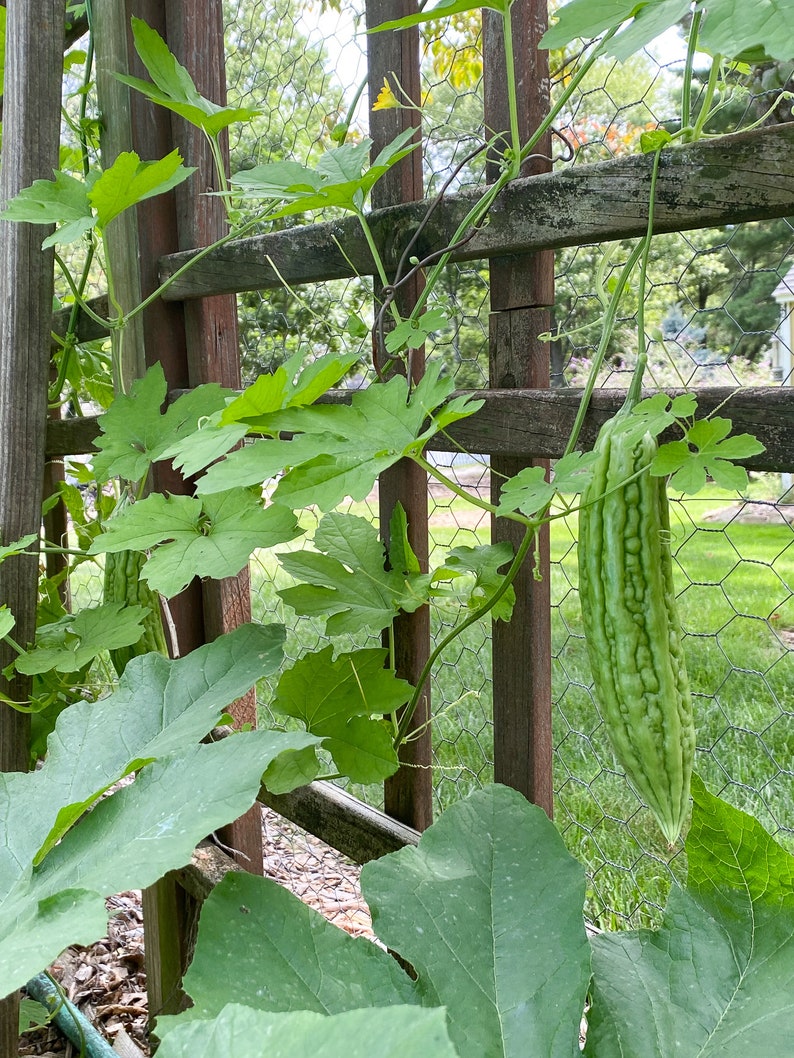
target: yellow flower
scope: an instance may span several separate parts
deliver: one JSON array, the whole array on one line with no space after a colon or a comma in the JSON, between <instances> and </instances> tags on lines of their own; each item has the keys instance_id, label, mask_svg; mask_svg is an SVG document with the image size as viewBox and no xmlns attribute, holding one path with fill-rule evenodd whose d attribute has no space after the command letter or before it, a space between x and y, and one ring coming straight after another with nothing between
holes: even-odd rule
<instances>
[{"instance_id":1,"label":"yellow flower","mask_svg":"<svg viewBox=\"0 0 794 1058\"><path fill-rule=\"evenodd\" d=\"M389 83L388 79L384 77L384 83L383 87L380 91L376 100L372 107L373 111L399 108L400 104L395 95Z\"/></svg>"}]
</instances>

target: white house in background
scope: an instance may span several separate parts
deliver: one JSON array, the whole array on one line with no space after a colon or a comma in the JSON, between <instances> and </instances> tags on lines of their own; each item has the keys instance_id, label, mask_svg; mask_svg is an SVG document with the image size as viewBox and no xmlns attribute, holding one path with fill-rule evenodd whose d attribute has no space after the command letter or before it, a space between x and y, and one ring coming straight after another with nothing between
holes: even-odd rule
<instances>
[{"instance_id":1,"label":"white house in background","mask_svg":"<svg viewBox=\"0 0 794 1058\"><path fill-rule=\"evenodd\" d=\"M792 373L794 362L792 351L794 347L794 265L771 294L780 306L780 320L772 341L772 368L774 380L790 385L794 384Z\"/></svg>"},{"instance_id":2,"label":"white house in background","mask_svg":"<svg viewBox=\"0 0 794 1058\"><path fill-rule=\"evenodd\" d=\"M772 368L774 380L794 387L794 357L792 353L794 349L794 267L793 265L771 295L780 305L780 320L772 341ZM783 495L788 496L794 482L792 474L784 473L781 477Z\"/></svg>"}]
</instances>

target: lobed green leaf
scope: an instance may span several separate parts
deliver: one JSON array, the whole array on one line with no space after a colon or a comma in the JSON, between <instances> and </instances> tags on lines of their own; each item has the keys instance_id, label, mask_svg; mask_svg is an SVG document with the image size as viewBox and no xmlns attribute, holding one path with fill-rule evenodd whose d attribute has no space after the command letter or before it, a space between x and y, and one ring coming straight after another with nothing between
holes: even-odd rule
<instances>
[{"instance_id":1,"label":"lobed green leaf","mask_svg":"<svg viewBox=\"0 0 794 1058\"><path fill-rule=\"evenodd\" d=\"M278 590L279 596L298 613L305 616L326 616L326 634L333 635L364 630L379 631L388 626L400 610L413 612L428 600L430 578L425 574L385 568L385 550L374 525L365 518L331 512L322 519L314 536L314 547L318 550L283 553L278 556L282 566L290 575L303 582L294 587Z\"/></svg>"},{"instance_id":2,"label":"lobed green leaf","mask_svg":"<svg viewBox=\"0 0 794 1058\"><path fill-rule=\"evenodd\" d=\"M151 494L108 522L104 533L93 541L89 554L157 548L144 567L142 576L154 590L169 598L183 590L194 576L219 579L236 575L248 562L254 550L273 546L296 538L302 531L293 513L284 507L272 506L263 508L258 494L250 491L232 490L201 498L179 495Z\"/></svg>"}]
</instances>

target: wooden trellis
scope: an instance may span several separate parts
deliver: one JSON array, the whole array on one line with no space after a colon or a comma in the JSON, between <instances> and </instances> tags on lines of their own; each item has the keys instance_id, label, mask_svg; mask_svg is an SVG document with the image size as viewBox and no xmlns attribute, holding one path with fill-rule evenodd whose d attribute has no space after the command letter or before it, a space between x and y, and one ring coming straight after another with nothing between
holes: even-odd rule
<instances>
[{"instance_id":1,"label":"wooden trellis","mask_svg":"<svg viewBox=\"0 0 794 1058\"><path fill-rule=\"evenodd\" d=\"M447 444L490 455L495 468L511 474L531 461L561 456L578 406L578 392L548 388L548 348L540 342L553 300L553 249L643 235L652 160L633 157L551 173L542 163L505 190L485 227L455 254L455 259L491 261L491 386L477 415L452 427ZM172 396L208 380L239 387L236 293L374 273L373 262L355 219L297 227L228 244L179 277L142 317L147 364L162 362ZM655 230L669 232L794 215L794 124L675 149L662 155L657 191ZM518 584L517 616L494 637L495 775L551 811L551 699L548 549L541 549L541 582L527 571ZM176 147L200 173L173 192L137 207L141 292L145 296L222 233L223 218L216 200L203 194L214 179L204 138L176 117L133 95L128 101L133 148L144 158L161 157ZM361 863L415 839L433 817L429 768L405 768L387 784L385 814L366 807L335 788L317 784L277 798L263 790L260 799ZM145 898L151 1014L179 1008L179 984L203 887L188 870L158 883ZM207 96L225 102L221 2L136 0L125 4L126 24L133 13L158 30ZM3 512L3 496L15 455L36 436L50 458L89 452L98 429L95 420L47 421L43 402L30 399L25 426L10 433L2 389L12 343L4 324L13 316L4 306L0 376L0 412L9 444L0 476L0 526L5 540L21 534ZM759 388L732 395L730 412L737 430L755 433L767 450L746 463L755 470L788 471L794 468L794 394L789 388ZM251 616L246 575L225 582L193 583L172 605L183 653L246 620ZM421 160L417 151L378 187L371 224L387 264L395 264L426 211L421 199ZM546 0L517 0L513 8L523 84L539 87L522 118L525 133L537 126L546 105L548 73L535 46L543 30ZM407 510L416 554L427 560L427 485L413 464L394 468L381 481L382 524L398 498ZM419 53L416 33L375 35L369 54L369 84L376 87L395 69L407 92L419 92ZM413 682L429 653L429 621L423 611L399 622L397 641L398 674ZM415 251L420 257L448 243L473 199L465 194L448 196L425 226ZM257 807L222 836L249 869L261 871L261 830ZM504 125L499 85L488 82L499 48L495 19L485 18L486 123L494 129ZM582 445L591 445L600 424L622 404L622 391L596 392L582 430ZM367 0L368 25L408 14L416 0ZM5 768L18 766L22 737L4 708L0 725ZM385 111L373 129L375 148L394 137L410 111ZM7 181L5 146L14 135L10 112L33 103L13 96L7 82L3 170ZM184 487L165 465L156 465L154 488L172 492ZM699 389L699 406L706 414L724 401L729 389ZM429 728L427 737L410 743L410 764L430 764ZM48 343L48 323L26 341L40 356ZM239 722L256 719L251 696L235 706ZM39 34L18 46L39 58L45 43ZM42 5L20 4L26 18L40 24ZM83 319L81 338L97 337L96 324ZM2 270L6 283L12 267L6 254ZM0 581L1 601L11 601L6 586ZM20 186L42 172L20 175ZM24 591L35 604L35 584ZM325 399L348 399L341 391ZM417 290L405 294L408 308Z\"/></svg>"}]
</instances>

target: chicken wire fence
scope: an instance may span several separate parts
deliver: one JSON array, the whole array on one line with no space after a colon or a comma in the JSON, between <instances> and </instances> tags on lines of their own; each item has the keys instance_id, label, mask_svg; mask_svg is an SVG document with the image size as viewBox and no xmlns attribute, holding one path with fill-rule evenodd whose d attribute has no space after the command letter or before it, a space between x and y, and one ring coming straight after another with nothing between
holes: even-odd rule
<instances>
[{"instance_id":1,"label":"chicken wire fence","mask_svg":"<svg viewBox=\"0 0 794 1058\"><path fill-rule=\"evenodd\" d=\"M794 501L786 475L757 474L741 502L711 486L693 499L673 495L671 514L675 571L698 729L697 768L712 790L753 814L785 843L794 848ZM794 257L794 228L788 219L657 237L644 292L652 384L662 386L736 386L792 384L790 342L778 291ZM554 776L556 821L568 846L588 866L588 916L599 925L647 923L655 918L682 857L665 850L647 813L615 764L592 695L577 595L576 520L570 517L552 529ZM226 5L229 101L262 108L263 116L231 142L233 168L291 157L308 163L333 143L333 130L352 108L351 135L367 134L366 47L362 16L349 6L280 0ZM556 165L577 165L616 157L635 149L642 132L674 120L682 61L673 43L641 53L622 65L601 59L555 131ZM427 195L447 184L454 190L482 179L482 154L455 170L482 140L482 62L476 13L426 27L422 41L424 129L433 142L425 157ZM433 675L434 791L439 809L493 778L490 626L481 623L466 630L439 661ZM360 279L239 296L243 370L249 380L301 348L309 358L351 342L344 323L352 313L371 320L372 284ZM611 276L629 254L625 243L575 247L558 252L551 363L553 386L581 386L591 363ZM441 358L461 389L485 387L488 379L488 273L485 261L449 266L436 295L450 306L453 323L432 337L428 355ZM323 644L322 624L292 615L275 593L290 582L272 555L256 555L252 567L255 617L284 620L288 627L287 653L292 659ZM444 548L489 541L489 519L435 484L430 491L431 562ZM600 378L603 386L626 386L635 360L638 290L630 290ZM488 496L488 460L463 453L437 456L461 484ZM767 109L771 76L751 78L734 106L750 116ZM434 616L433 637L449 630L459 614L440 607ZM354 388L368 382L367 339L361 342L362 366L346 382ZM556 87L570 74L570 56L551 56ZM350 509L376 521L377 495ZM354 791L378 807L383 794L371 788ZM272 687L262 690L263 714Z\"/></svg>"}]
</instances>

